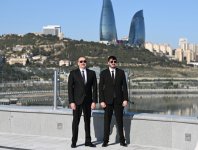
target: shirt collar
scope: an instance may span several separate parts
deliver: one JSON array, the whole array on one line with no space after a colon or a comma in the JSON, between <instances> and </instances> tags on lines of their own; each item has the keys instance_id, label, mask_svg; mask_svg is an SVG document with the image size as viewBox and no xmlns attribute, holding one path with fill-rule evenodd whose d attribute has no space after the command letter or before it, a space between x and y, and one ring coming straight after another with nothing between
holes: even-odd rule
<instances>
[{"instance_id":1,"label":"shirt collar","mask_svg":"<svg viewBox=\"0 0 198 150\"><path fill-rule=\"evenodd\" d=\"M116 68L113 68L109 67L110 72L113 71L115 72Z\"/></svg>"},{"instance_id":2,"label":"shirt collar","mask_svg":"<svg viewBox=\"0 0 198 150\"><path fill-rule=\"evenodd\" d=\"M79 68L81 72L84 71L85 73L86 69L85 67L85 69Z\"/></svg>"}]
</instances>

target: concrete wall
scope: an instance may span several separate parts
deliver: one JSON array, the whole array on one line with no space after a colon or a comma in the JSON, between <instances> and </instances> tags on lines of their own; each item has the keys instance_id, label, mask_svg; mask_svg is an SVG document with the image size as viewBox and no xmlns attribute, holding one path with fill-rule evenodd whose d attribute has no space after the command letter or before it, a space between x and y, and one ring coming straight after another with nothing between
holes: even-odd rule
<instances>
[{"instance_id":1,"label":"concrete wall","mask_svg":"<svg viewBox=\"0 0 198 150\"><path fill-rule=\"evenodd\" d=\"M181 117L160 115L150 114L140 114L126 113L124 117L124 130L126 138L127 143L135 144L145 146L161 147L169 149L194 150L198 141L198 118L194 117ZM41 107L37 108L33 107L20 107L0 106L0 132L19 134L39 135L46 136L64 137L65 138L71 139L72 131L71 132L72 118L72 111L67 109L62 109L52 110L52 108ZM95 111L92 113L91 132L93 141L101 141L103 137L103 111ZM115 118L113 117L111 128L110 142L118 142L119 136L117 135ZM79 139L84 139L84 124L82 116L79 128Z\"/></svg>"}]
</instances>

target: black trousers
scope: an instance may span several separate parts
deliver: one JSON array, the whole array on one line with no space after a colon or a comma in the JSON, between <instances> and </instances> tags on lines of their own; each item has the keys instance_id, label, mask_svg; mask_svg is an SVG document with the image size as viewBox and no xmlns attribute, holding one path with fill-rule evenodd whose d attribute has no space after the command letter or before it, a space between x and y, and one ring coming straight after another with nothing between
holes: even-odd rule
<instances>
[{"instance_id":1,"label":"black trousers","mask_svg":"<svg viewBox=\"0 0 198 150\"><path fill-rule=\"evenodd\" d=\"M72 143L76 143L78 139L78 133L80 120L82 113L83 110L84 117L84 121L85 127L84 126L85 132L85 142L91 142L90 127L91 110L91 104L88 104L84 103L80 105L76 105L76 110L73 110L73 114L72 131Z\"/></svg>"},{"instance_id":2,"label":"black trousers","mask_svg":"<svg viewBox=\"0 0 198 150\"><path fill-rule=\"evenodd\" d=\"M124 107L121 105L112 104L112 105L107 104L106 108L103 110L105 110L104 115L104 136L103 141L107 143L109 142L110 128L111 121L113 113L113 110L115 115L117 126L118 131L120 138L120 142L125 142L125 139L123 131L123 111Z\"/></svg>"}]
</instances>

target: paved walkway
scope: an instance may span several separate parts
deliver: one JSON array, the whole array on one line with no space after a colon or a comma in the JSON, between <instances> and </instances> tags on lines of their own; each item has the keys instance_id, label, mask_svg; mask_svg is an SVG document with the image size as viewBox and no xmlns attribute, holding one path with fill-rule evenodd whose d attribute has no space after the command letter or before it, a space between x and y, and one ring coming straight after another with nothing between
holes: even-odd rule
<instances>
[{"instance_id":1,"label":"paved walkway","mask_svg":"<svg viewBox=\"0 0 198 150\"><path fill-rule=\"evenodd\" d=\"M0 150L69 150L71 149L70 145L71 145L71 139L42 136L22 135L14 134L0 133ZM93 142L94 143L95 143L97 147L95 148L85 147L84 145L84 141L78 141L77 146L77 150L102 149L109 150L120 150L124 149L133 150L165 150L164 148L148 147L144 147L136 145L129 144L128 147L122 147L118 144L120 143L109 143L109 146L105 148L102 147L102 143L97 141Z\"/></svg>"}]
</instances>

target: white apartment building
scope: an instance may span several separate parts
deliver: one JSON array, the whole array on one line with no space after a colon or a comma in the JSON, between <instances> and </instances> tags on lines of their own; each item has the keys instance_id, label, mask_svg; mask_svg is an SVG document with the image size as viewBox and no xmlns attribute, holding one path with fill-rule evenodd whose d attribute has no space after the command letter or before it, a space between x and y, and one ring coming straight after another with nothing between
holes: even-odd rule
<instances>
[{"instance_id":1,"label":"white apartment building","mask_svg":"<svg viewBox=\"0 0 198 150\"><path fill-rule=\"evenodd\" d=\"M188 43L188 40L185 38L180 38L179 41L179 47L175 50L175 54L173 54L173 51L170 45L168 44L158 44L149 42L145 42L145 48L152 52L152 53L156 53L163 54L171 58L171 59L175 59L181 62L184 61L186 61L188 65L189 64L192 62L194 62L198 61L198 44L196 44Z\"/></svg>"},{"instance_id":2,"label":"white apartment building","mask_svg":"<svg viewBox=\"0 0 198 150\"><path fill-rule=\"evenodd\" d=\"M56 35L57 36L61 39L65 36L64 35L61 31L61 26L59 25L46 25L48 26L43 26L43 34L48 35L48 34L52 35Z\"/></svg>"},{"instance_id":3,"label":"white apartment building","mask_svg":"<svg viewBox=\"0 0 198 150\"><path fill-rule=\"evenodd\" d=\"M188 40L185 38L180 38L179 41L179 48L182 50L183 54L183 60L185 57L188 64L191 62L198 61L197 59L198 53L198 44L196 44L188 43Z\"/></svg>"},{"instance_id":4,"label":"white apartment building","mask_svg":"<svg viewBox=\"0 0 198 150\"><path fill-rule=\"evenodd\" d=\"M59 62L59 66L64 66L62 65L69 66L71 65L71 62L68 60L60 60Z\"/></svg>"},{"instance_id":5,"label":"white apartment building","mask_svg":"<svg viewBox=\"0 0 198 150\"><path fill-rule=\"evenodd\" d=\"M145 48L149 50L151 52L153 52L153 43L149 42L145 42Z\"/></svg>"},{"instance_id":6,"label":"white apartment building","mask_svg":"<svg viewBox=\"0 0 198 150\"><path fill-rule=\"evenodd\" d=\"M172 56L172 49L170 45L168 44L158 44L149 42L145 42L145 48L152 52L162 53L169 56Z\"/></svg>"},{"instance_id":7,"label":"white apartment building","mask_svg":"<svg viewBox=\"0 0 198 150\"><path fill-rule=\"evenodd\" d=\"M193 51L191 50L187 50L186 53L186 61L188 65L191 61L195 61L196 59Z\"/></svg>"},{"instance_id":8,"label":"white apartment building","mask_svg":"<svg viewBox=\"0 0 198 150\"><path fill-rule=\"evenodd\" d=\"M8 65L19 64L23 64L21 65L25 66L27 62L27 58L11 58L6 61L10 64Z\"/></svg>"},{"instance_id":9,"label":"white apartment building","mask_svg":"<svg viewBox=\"0 0 198 150\"><path fill-rule=\"evenodd\" d=\"M179 48L180 48L185 51L186 50L188 49L188 43L186 38L180 38L179 41Z\"/></svg>"},{"instance_id":10,"label":"white apartment building","mask_svg":"<svg viewBox=\"0 0 198 150\"><path fill-rule=\"evenodd\" d=\"M159 44L153 44L153 50L159 53L160 52L160 48Z\"/></svg>"},{"instance_id":11,"label":"white apartment building","mask_svg":"<svg viewBox=\"0 0 198 150\"><path fill-rule=\"evenodd\" d=\"M183 60L183 50L179 48L177 48L175 52L175 59L179 61L180 62L184 61Z\"/></svg>"}]
</instances>

